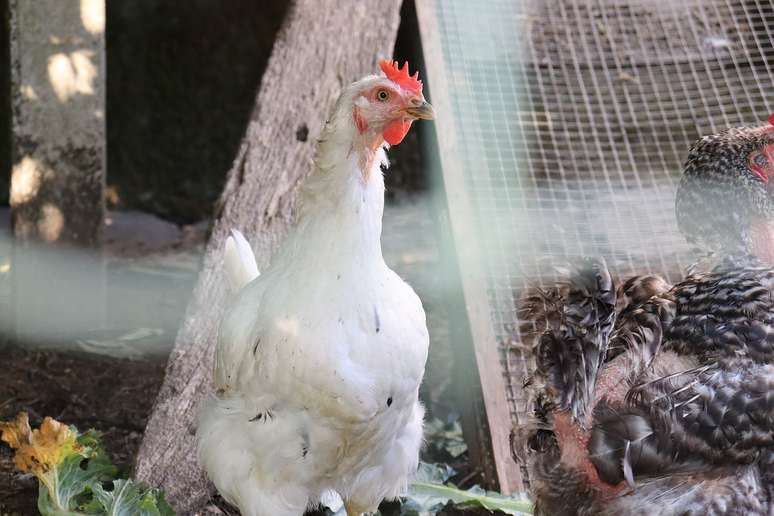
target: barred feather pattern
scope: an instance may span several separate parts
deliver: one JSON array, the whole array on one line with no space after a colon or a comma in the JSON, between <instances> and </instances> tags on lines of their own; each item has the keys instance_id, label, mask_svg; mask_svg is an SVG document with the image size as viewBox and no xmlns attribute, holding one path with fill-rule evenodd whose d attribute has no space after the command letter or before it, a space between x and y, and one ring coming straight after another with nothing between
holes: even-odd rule
<instances>
[{"instance_id":1,"label":"barred feather pattern","mask_svg":"<svg viewBox=\"0 0 774 516\"><path fill-rule=\"evenodd\" d=\"M752 237L751 226L755 219L774 220L774 205L771 201L768 186L750 171L747 160L750 153L774 142L774 132L769 125L760 127L740 127L727 129L718 133L702 137L689 150L678 189L675 207L678 227L688 241L703 252L719 252L724 256L743 254L750 249Z\"/></svg>"},{"instance_id":2,"label":"barred feather pattern","mask_svg":"<svg viewBox=\"0 0 774 516\"><path fill-rule=\"evenodd\" d=\"M722 463L729 460L745 463L754 461L762 449L774 444L774 301L772 294L774 271L762 265L752 258L727 260L709 273L690 276L671 291L675 304L675 314L671 324L665 327L665 348L682 356L694 356L699 367L682 375L680 387L668 389L657 382L642 390L640 403L650 405L652 410L668 412L671 417L673 435L687 451L713 463Z\"/></svg>"},{"instance_id":3,"label":"barred feather pattern","mask_svg":"<svg viewBox=\"0 0 774 516\"><path fill-rule=\"evenodd\" d=\"M561 293L544 297L541 317L546 328L537 342L534 351L537 367L537 375L554 395L559 408L570 412L576 420L582 419L588 412L594 390L597 374L605 359L609 335L612 331L615 320L616 293L612 279L604 261L588 260L583 261L573 273L573 282L566 284ZM539 308L538 304L531 309L535 314Z\"/></svg>"},{"instance_id":4,"label":"barred feather pattern","mask_svg":"<svg viewBox=\"0 0 774 516\"><path fill-rule=\"evenodd\" d=\"M724 259L712 271L694 274L672 287L656 276L638 276L623 283L616 291L603 262L584 261L555 289L526 297L520 314L538 318L542 333L531 341L537 367L529 383L533 410L531 425L514 434L514 455L527 464L538 514L769 514L773 492L774 398L774 303L771 292L774 272L751 258ZM578 428L573 437L584 441L592 474L576 459L568 461L567 437L555 428L556 416L564 412L571 414Z\"/></svg>"}]
</instances>

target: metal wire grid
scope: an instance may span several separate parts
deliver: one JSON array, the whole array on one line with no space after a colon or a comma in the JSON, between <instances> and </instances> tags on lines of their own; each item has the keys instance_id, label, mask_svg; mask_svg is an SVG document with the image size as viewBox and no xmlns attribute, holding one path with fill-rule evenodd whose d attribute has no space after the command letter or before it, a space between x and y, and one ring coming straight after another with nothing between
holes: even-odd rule
<instances>
[{"instance_id":1,"label":"metal wire grid","mask_svg":"<svg viewBox=\"0 0 774 516\"><path fill-rule=\"evenodd\" d=\"M674 223L674 191L688 147L700 136L729 126L762 123L774 104L773 44L774 4L763 0L436 0L435 7L463 169L486 269L492 325L499 342L515 424L526 406L521 387L528 366L518 348L516 302L525 286L549 284L553 278L542 265L579 255L604 256L613 270L621 276L654 271L675 280L690 261L689 250Z\"/></svg>"}]
</instances>

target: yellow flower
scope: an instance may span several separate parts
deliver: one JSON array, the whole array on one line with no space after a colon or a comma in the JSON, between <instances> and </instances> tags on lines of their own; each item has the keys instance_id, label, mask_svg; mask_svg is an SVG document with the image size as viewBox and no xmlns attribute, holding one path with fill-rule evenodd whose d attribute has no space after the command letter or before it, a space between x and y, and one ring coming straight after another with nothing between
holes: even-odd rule
<instances>
[{"instance_id":1,"label":"yellow flower","mask_svg":"<svg viewBox=\"0 0 774 516\"><path fill-rule=\"evenodd\" d=\"M61 462L66 455L77 449L76 433L67 426L49 417L45 418L39 429L31 430L27 413L23 412L18 414L14 421L6 422L0 422L1 439L16 449L15 462L17 469L24 472L31 472L42 480L46 472Z\"/></svg>"}]
</instances>

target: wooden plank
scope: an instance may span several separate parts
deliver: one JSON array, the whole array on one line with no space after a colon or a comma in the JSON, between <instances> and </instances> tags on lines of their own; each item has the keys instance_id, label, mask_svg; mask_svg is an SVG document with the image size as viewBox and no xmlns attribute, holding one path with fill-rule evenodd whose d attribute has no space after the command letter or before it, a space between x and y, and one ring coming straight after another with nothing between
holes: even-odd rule
<instances>
[{"instance_id":1,"label":"wooden plank","mask_svg":"<svg viewBox=\"0 0 774 516\"><path fill-rule=\"evenodd\" d=\"M436 132L451 225L460 268L462 285L482 391L489 436L489 443L494 460L499 488L502 492L509 493L524 490L520 469L511 456L509 437L512 425L511 414L507 396L507 387L497 343L490 316L483 261L476 243L478 235L473 225L473 206L466 190L464 173L459 155L450 94L448 89L434 0L415 0L426 70L426 79L433 104L436 111Z\"/></svg>"},{"instance_id":2,"label":"wooden plank","mask_svg":"<svg viewBox=\"0 0 774 516\"><path fill-rule=\"evenodd\" d=\"M196 407L210 387L213 352L218 327L226 300L222 270L223 243L230 227L242 230L253 244L259 266L264 266L291 223L297 185L310 170L315 140L333 102L344 86L368 73L376 73L378 59L391 55L398 29L401 0L298 0L290 7L280 31L261 83L254 109L242 144L227 180L199 279L168 363L165 380L148 423L135 468L137 477L164 489L179 514L189 514L207 500L211 493L210 487L197 463L194 440Z\"/></svg>"}]
</instances>

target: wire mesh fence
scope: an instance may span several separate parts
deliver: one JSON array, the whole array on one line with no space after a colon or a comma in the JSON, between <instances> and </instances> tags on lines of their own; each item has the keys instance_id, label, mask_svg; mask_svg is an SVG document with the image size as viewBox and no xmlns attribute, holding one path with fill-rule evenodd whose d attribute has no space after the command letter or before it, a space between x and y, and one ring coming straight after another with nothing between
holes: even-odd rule
<instances>
[{"instance_id":1,"label":"wire mesh fence","mask_svg":"<svg viewBox=\"0 0 774 516\"><path fill-rule=\"evenodd\" d=\"M579 255L603 256L619 276L653 271L674 280L691 261L690 250L675 226L674 191L689 147L698 137L730 126L763 123L774 104L774 3L762 0L436 0L434 4L458 147L478 241L484 264L492 327L499 343L514 424L526 408L520 389L528 367L517 345L517 301L525 286L551 284L550 264Z\"/></svg>"}]
</instances>

